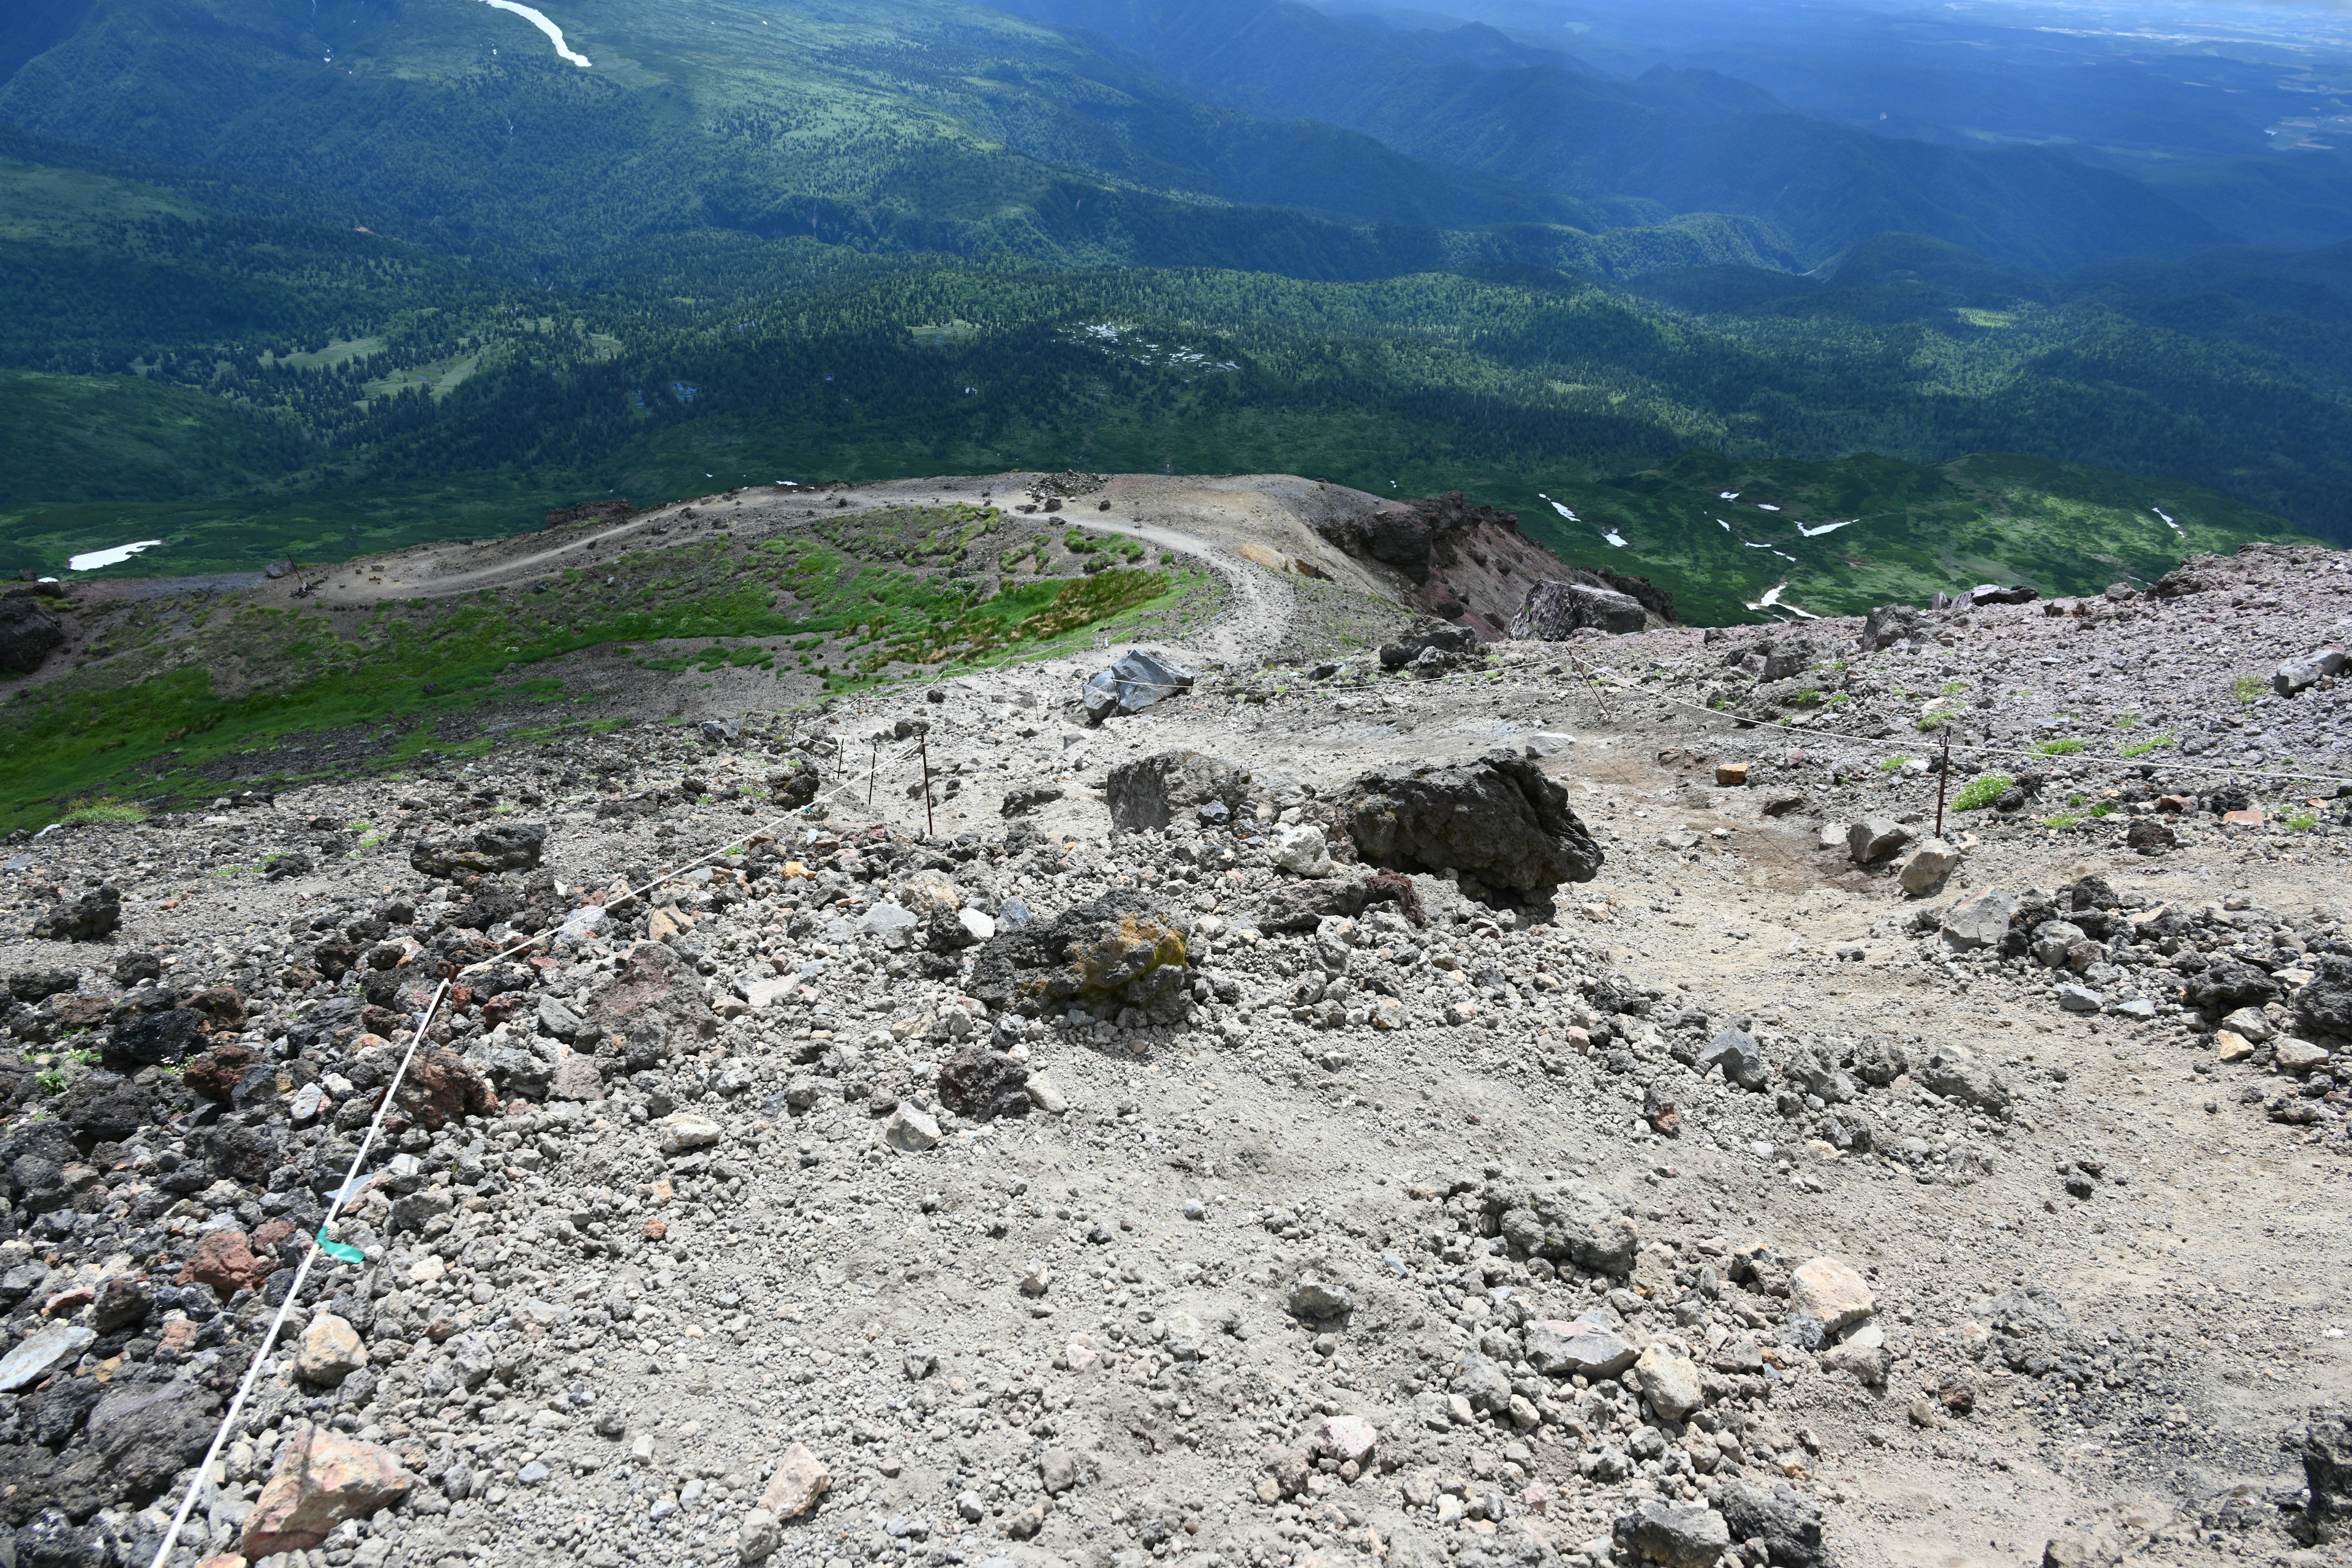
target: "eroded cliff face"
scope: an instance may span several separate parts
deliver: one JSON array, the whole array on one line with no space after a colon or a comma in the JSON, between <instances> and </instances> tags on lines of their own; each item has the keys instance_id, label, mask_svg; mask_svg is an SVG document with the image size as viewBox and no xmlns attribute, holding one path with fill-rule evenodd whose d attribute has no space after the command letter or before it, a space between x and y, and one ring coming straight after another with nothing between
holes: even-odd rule
<instances>
[{"instance_id":1,"label":"eroded cliff face","mask_svg":"<svg viewBox=\"0 0 2352 1568\"><path fill-rule=\"evenodd\" d=\"M1517 513L1467 502L1459 491L1435 497L1379 501L1362 511L1317 521L1318 531L1350 554L1387 568L1403 580L1399 587L1412 606L1468 627L1486 639L1501 639L1535 587L1545 581L1576 582L1613 589L1639 600L1655 626L1675 623L1673 596L1644 579L1566 563L1521 532Z\"/></svg>"}]
</instances>

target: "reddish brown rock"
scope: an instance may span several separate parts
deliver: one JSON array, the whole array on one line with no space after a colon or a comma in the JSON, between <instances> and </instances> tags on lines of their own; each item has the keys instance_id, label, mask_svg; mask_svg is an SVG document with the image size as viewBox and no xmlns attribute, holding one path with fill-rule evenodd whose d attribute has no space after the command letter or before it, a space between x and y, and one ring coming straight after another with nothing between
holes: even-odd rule
<instances>
[{"instance_id":1,"label":"reddish brown rock","mask_svg":"<svg viewBox=\"0 0 2352 1568\"><path fill-rule=\"evenodd\" d=\"M202 1015L215 1029L240 1029L247 1021L245 1000L233 985L220 984L199 991L187 997L183 1005Z\"/></svg>"},{"instance_id":2,"label":"reddish brown rock","mask_svg":"<svg viewBox=\"0 0 2352 1568\"><path fill-rule=\"evenodd\" d=\"M499 1108L496 1093L488 1080L453 1051L436 1047L419 1052L403 1082L397 1098L398 1110L411 1121L427 1131L436 1131L468 1115L496 1115Z\"/></svg>"},{"instance_id":3,"label":"reddish brown rock","mask_svg":"<svg viewBox=\"0 0 2352 1568\"><path fill-rule=\"evenodd\" d=\"M182 1285L197 1282L208 1284L225 1301L241 1289L258 1289L277 1266L273 1259L256 1257L244 1231L222 1230L204 1237L176 1280Z\"/></svg>"},{"instance_id":4,"label":"reddish brown rock","mask_svg":"<svg viewBox=\"0 0 2352 1568\"><path fill-rule=\"evenodd\" d=\"M365 1518L403 1500L415 1482L392 1449L305 1425L289 1441L247 1520L239 1547L248 1560L317 1547L345 1520Z\"/></svg>"},{"instance_id":5,"label":"reddish brown rock","mask_svg":"<svg viewBox=\"0 0 2352 1568\"><path fill-rule=\"evenodd\" d=\"M184 1071L183 1081L197 1096L221 1103L228 1103L242 1075L255 1061L255 1052L246 1045L235 1043L220 1046L192 1059Z\"/></svg>"},{"instance_id":6,"label":"reddish brown rock","mask_svg":"<svg viewBox=\"0 0 2352 1568\"><path fill-rule=\"evenodd\" d=\"M719 1021L705 1001L699 979L683 958L658 942L640 942L632 948L621 975L591 1003L590 1020L603 1032L626 1035L638 1026L657 1023L671 1034L685 1031L705 1037L716 1034Z\"/></svg>"}]
</instances>

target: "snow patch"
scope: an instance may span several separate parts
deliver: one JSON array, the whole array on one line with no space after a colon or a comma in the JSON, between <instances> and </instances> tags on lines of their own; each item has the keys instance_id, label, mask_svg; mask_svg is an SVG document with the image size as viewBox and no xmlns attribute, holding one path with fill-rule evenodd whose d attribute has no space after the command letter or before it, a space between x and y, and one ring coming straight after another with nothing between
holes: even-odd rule
<instances>
[{"instance_id":1,"label":"snow patch","mask_svg":"<svg viewBox=\"0 0 2352 1568\"><path fill-rule=\"evenodd\" d=\"M521 16L537 27L551 39L558 56L582 68L591 68L592 63L589 58L569 48L562 29L541 11L513 0L484 0L492 7Z\"/></svg>"},{"instance_id":2,"label":"snow patch","mask_svg":"<svg viewBox=\"0 0 2352 1568\"><path fill-rule=\"evenodd\" d=\"M160 540L148 540L125 544L100 551L79 554L70 557L67 564L69 571L79 572L92 571L124 562L149 549L160 546L163 542Z\"/></svg>"}]
</instances>

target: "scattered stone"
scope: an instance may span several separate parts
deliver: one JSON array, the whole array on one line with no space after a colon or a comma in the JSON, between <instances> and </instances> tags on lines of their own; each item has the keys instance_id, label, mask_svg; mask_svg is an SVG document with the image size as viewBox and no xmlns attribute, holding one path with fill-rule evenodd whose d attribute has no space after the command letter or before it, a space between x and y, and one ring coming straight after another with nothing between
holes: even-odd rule
<instances>
[{"instance_id":1,"label":"scattered stone","mask_svg":"<svg viewBox=\"0 0 2352 1568\"><path fill-rule=\"evenodd\" d=\"M1958 952L1972 952L1979 947L1996 947L2009 937L2009 923L2019 910L2016 898L1997 889L1989 889L1946 913L1938 929L1944 943Z\"/></svg>"},{"instance_id":2,"label":"scattered stone","mask_svg":"<svg viewBox=\"0 0 2352 1568\"><path fill-rule=\"evenodd\" d=\"M1342 1317L1355 1310L1354 1294L1346 1288L1310 1276L1300 1279L1288 1293L1289 1311L1302 1319L1320 1320Z\"/></svg>"},{"instance_id":3,"label":"scattered stone","mask_svg":"<svg viewBox=\"0 0 2352 1568\"><path fill-rule=\"evenodd\" d=\"M1298 824L1281 828L1276 835L1274 858L1276 866L1296 875L1309 878L1328 877L1333 868L1328 837L1320 827L1310 824Z\"/></svg>"},{"instance_id":4,"label":"scattered stone","mask_svg":"<svg viewBox=\"0 0 2352 1568\"><path fill-rule=\"evenodd\" d=\"M1064 797L1066 792L1058 785L1046 784L1019 787L1006 793L1000 805L1000 815L1010 819L1029 815Z\"/></svg>"},{"instance_id":5,"label":"scattered stone","mask_svg":"<svg viewBox=\"0 0 2352 1568\"><path fill-rule=\"evenodd\" d=\"M1807 1260L1790 1272L1789 1297L1790 1311L1810 1316L1820 1323L1827 1334L1837 1335L1869 1317L1874 1310L1874 1298L1864 1278L1847 1263L1823 1256Z\"/></svg>"},{"instance_id":6,"label":"scattered stone","mask_svg":"<svg viewBox=\"0 0 2352 1568\"><path fill-rule=\"evenodd\" d=\"M98 1337L91 1330L75 1325L59 1323L42 1328L17 1343L0 1363L0 1394L14 1394L30 1386L59 1366L70 1364Z\"/></svg>"},{"instance_id":7,"label":"scattered stone","mask_svg":"<svg viewBox=\"0 0 2352 1568\"><path fill-rule=\"evenodd\" d=\"M1615 1377L1635 1364L1640 1353L1622 1335L1607 1314L1596 1310L1586 1312L1571 1321L1538 1319L1525 1327L1526 1357L1538 1372L1547 1376L1563 1378L1580 1375L1590 1379Z\"/></svg>"},{"instance_id":8,"label":"scattered stone","mask_svg":"<svg viewBox=\"0 0 2352 1568\"><path fill-rule=\"evenodd\" d=\"M301 1336L294 1364L295 1375L306 1384L331 1388L341 1385L349 1375L368 1364L369 1355L360 1337L350 1322L330 1311L317 1314Z\"/></svg>"},{"instance_id":9,"label":"scattered stone","mask_svg":"<svg viewBox=\"0 0 2352 1568\"><path fill-rule=\"evenodd\" d=\"M889 1146L903 1152L922 1152L936 1147L942 1138L937 1121L925 1110L910 1101L901 1101L886 1121L883 1132L884 1140Z\"/></svg>"},{"instance_id":10,"label":"scattered stone","mask_svg":"<svg viewBox=\"0 0 2352 1568\"><path fill-rule=\"evenodd\" d=\"M1378 1433L1370 1422L1358 1415L1337 1415L1328 1417L1314 1429L1309 1440L1318 1457L1360 1467L1368 1463L1378 1441Z\"/></svg>"},{"instance_id":11,"label":"scattered stone","mask_svg":"<svg viewBox=\"0 0 2352 1568\"><path fill-rule=\"evenodd\" d=\"M1080 1477L1078 1462L1072 1451L1060 1447L1046 1447L1039 1457L1037 1463L1041 1486L1048 1496L1058 1496L1077 1486Z\"/></svg>"},{"instance_id":12,"label":"scattered stone","mask_svg":"<svg viewBox=\"0 0 2352 1568\"><path fill-rule=\"evenodd\" d=\"M1617 1516L1612 1529L1616 1548L1634 1561L1662 1564L1666 1568L1710 1568L1732 1543L1725 1517L1704 1503L1677 1503L1643 1498Z\"/></svg>"},{"instance_id":13,"label":"scattered stone","mask_svg":"<svg viewBox=\"0 0 2352 1568\"><path fill-rule=\"evenodd\" d=\"M1769 1074L1761 1048L1752 1037L1736 1029L1726 1029L1717 1033L1699 1054L1695 1067L1702 1074L1719 1067L1726 1081L1750 1091L1760 1091L1767 1087Z\"/></svg>"},{"instance_id":14,"label":"scattered stone","mask_svg":"<svg viewBox=\"0 0 2352 1568\"><path fill-rule=\"evenodd\" d=\"M1916 898L1930 896L1940 890L1951 873L1958 868L1962 858L1958 850L1941 839L1932 838L1924 842L1901 863L1897 872L1898 882L1906 895Z\"/></svg>"},{"instance_id":15,"label":"scattered stone","mask_svg":"<svg viewBox=\"0 0 2352 1568\"><path fill-rule=\"evenodd\" d=\"M177 1279L179 1284L201 1283L210 1286L224 1301L244 1289L258 1289L278 1266L274 1259L256 1256L244 1231L227 1228L203 1236Z\"/></svg>"},{"instance_id":16,"label":"scattered stone","mask_svg":"<svg viewBox=\"0 0 2352 1568\"><path fill-rule=\"evenodd\" d=\"M1764 1542L1769 1563L1776 1568L1821 1568L1825 1561L1822 1536L1822 1514L1818 1503L1784 1481L1763 1487L1735 1479L1719 1489L1713 1499L1733 1539L1743 1542Z\"/></svg>"},{"instance_id":17,"label":"scattered stone","mask_svg":"<svg viewBox=\"0 0 2352 1568\"><path fill-rule=\"evenodd\" d=\"M1915 836L1910 828L1889 818L1869 816L1848 829L1846 843L1850 857L1857 866L1868 867L1881 862L1912 841Z\"/></svg>"},{"instance_id":18,"label":"scattered stone","mask_svg":"<svg viewBox=\"0 0 2352 1568\"><path fill-rule=\"evenodd\" d=\"M829 1470L801 1443L790 1445L761 1493L758 1506L778 1521L788 1521L811 1512L834 1482Z\"/></svg>"},{"instance_id":19,"label":"scattered stone","mask_svg":"<svg viewBox=\"0 0 2352 1568\"><path fill-rule=\"evenodd\" d=\"M2326 1066L2331 1059L2331 1051L2307 1041L2291 1037L2278 1038L2273 1047L2273 1061L2281 1071L2296 1075L2307 1073Z\"/></svg>"},{"instance_id":20,"label":"scattered stone","mask_svg":"<svg viewBox=\"0 0 2352 1568\"><path fill-rule=\"evenodd\" d=\"M720 1141L723 1132L718 1123L698 1113L679 1110L664 1117L659 1124L658 1149L663 1155L673 1157L714 1145Z\"/></svg>"},{"instance_id":21,"label":"scattered stone","mask_svg":"<svg viewBox=\"0 0 2352 1568\"><path fill-rule=\"evenodd\" d=\"M2273 679L2273 689L2280 697L2294 697L2324 679L2342 673L2347 667L2347 656L2343 648L2327 647L2286 659L2277 667Z\"/></svg>"},{"instance_id":22,"label":"scattered stone","mask_svg":"<svg viewBox=\"0 0 2352 1568\"><path fill-rule=\"evenodd\" d=\"M305 1424L286 1442L274 1469L245 1521L239 1548L249 1560L319 1547L343 1521L366 1518L404 1500L416 1479L404 1470L392 1449Z\"/></svg>"},{"instance_id":23,"label":"scattered stone","mask_svg":"<svg viewBox=\"0 0 2352 1568\"><path fill-rule=\"evenodd\" d=\"M1633 1368L1640 1377L1643 1394L1657 1415L1669 1421L1680 1421L1706 1404L1699 1369L1689 1357L1664 1344L1654 1344L1640 1355Z\"/></svg>"},{"instance_id":24,"label":"scattered stone","mask_svg":"<svg viewBox=\"0 0 2352 1568\"><path fill-rule=\"evenodd\" d=\"M1001 1051L976 1045L957 1051L940 1069L936 1085L940 1104L954 1114L979 1121L1024 1114L1035 1101L1029 1089L1031 1072L1027 1065Z\"/></svg>"}]
</instances>

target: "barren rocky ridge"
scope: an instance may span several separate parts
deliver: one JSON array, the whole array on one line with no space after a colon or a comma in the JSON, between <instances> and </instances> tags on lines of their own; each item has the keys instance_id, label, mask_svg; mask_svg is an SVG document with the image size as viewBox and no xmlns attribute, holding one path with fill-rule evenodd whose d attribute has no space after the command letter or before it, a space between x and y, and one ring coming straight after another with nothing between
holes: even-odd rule
<instances>
[{"instance_id":1,"label":"barren rocky ridge","mask_svg":"<svg viewBox=\"0 0 2352 1568\"><path fill-rule=\"evenodd\" d=\"M1393 563L1349 555L1325 489L1293 480L1175 487L1125 478L1108 525L1215 568L1223 618L1150 652L1195 676L1166 700L1091 721L1082 688L1123 646L798 709L709 711L143 823L62 827L12 849L7 1360L0 1363L0 1491L19 1563L147 1562L448 966L452 989L394 1096L387 1137L310 1279L174 1560L348 1563L2075 1563L2341 1561L2346 1456L2342 1051L2352 1047L2352 959L2342 887L2347 557L2304 547L2191 561L2154 592L1701 631L1591 599L1558 641L1465 637Z\"/></svg>"}]
</instances>

